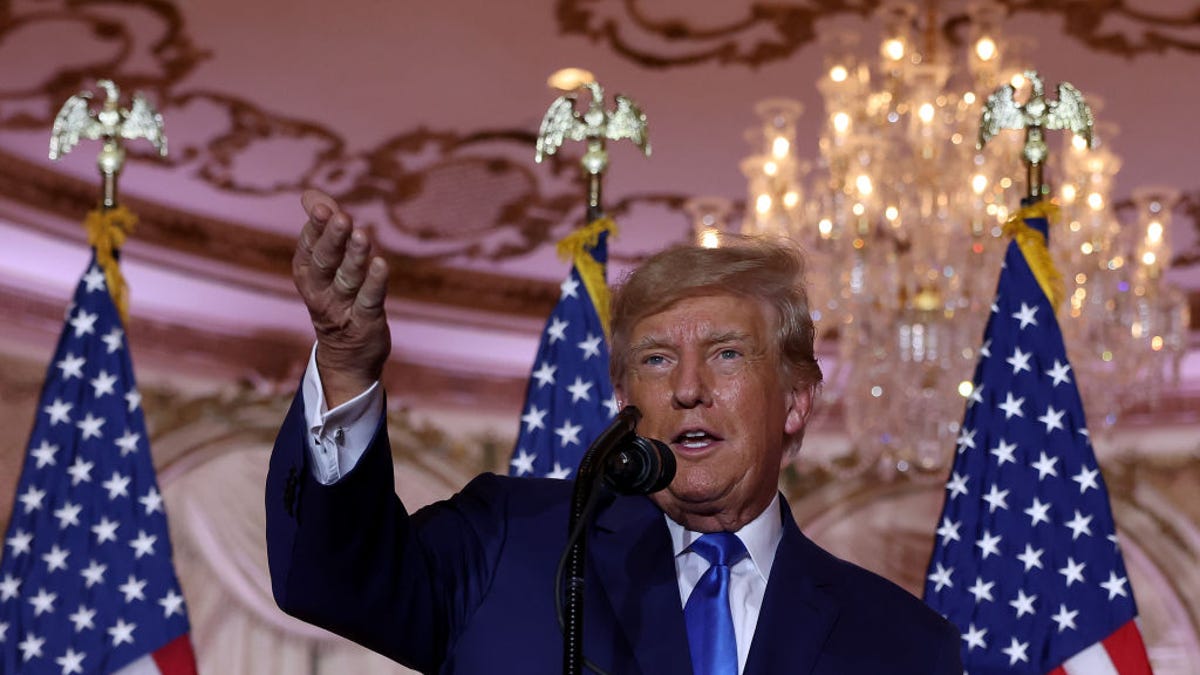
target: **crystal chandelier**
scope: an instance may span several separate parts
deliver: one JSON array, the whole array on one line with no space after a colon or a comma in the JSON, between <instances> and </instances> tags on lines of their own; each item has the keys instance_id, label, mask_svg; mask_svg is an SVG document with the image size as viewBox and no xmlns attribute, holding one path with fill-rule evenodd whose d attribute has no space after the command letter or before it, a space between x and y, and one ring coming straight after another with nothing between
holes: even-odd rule
<instances>
[{"instance_id":1,"label":"crystal chandelier","mask_svg":"<svg viewBox=\"0 0 1200 675\"><path fill-rule=\"evenodd\" d=\"M838 476L870 470L940 478L951 457L1007 239L1002 228L1027 188L1020 183L1022 134L1004 133L979 151L976 146L982 101L999 85L1010 81L1020 89L1023 65L1011 56L998 30L1004 13L996 3L972 3L965 46L953 49L941 35L932 4L921 14L908 2L885 2L877 12L884 32L877 58L864 60L857 53L856 34L830 34L825 40L825 68L818 86L825 106L818 158L811 164L797 157L795 123L804 110L798 102L782 99L763 100L755 107L762 123L748 134L756 153L741 163L750 189L741 231L784 235L799 241L808 253L810 294L820 340L836 342L837 356L826 373L824 411L839 410L852 444L849 454L815 460ZM1121 160L1107 147L1116 129L1100 124L1094 148L1069 137L1048 163L1062 217L1051 229L1051 250L1067 284L1067 299L1059 314L1095 440L1129 407L1150 403L1177 379L1186 339L1186 302L1161 277L1170 255L1166 235L1175 195L1167 191L1138 191L1138 223L1121 227L1108 196ZM728 203L704 197L688 204L701 245L718 245Z\"/></svg>"}]
</instances>

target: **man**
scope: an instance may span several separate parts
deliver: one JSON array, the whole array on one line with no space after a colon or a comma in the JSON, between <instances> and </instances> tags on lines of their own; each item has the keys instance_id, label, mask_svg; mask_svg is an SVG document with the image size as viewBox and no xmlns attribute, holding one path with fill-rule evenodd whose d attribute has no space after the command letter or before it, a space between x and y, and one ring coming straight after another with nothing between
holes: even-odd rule
<instances>
[{"instance_id":1,"label":"man","mask_svg":"<svg viewBox=\"0 0 1200 675\"><path fill-rule=\"evenodd\" d=\"M637 432L667 442L677 457L678 473L668 488L649 497L612 497L602 505L588 534L583 656L606 672L653 675L814 673L824 675L961 674L958 637L952 626L898 586L824 552L800 533L776 487L785 450L798 448L820 377L798 255L782 245L748 242L716 250L679 248L657 255L632 274L613 302L612 374L620 405L634 404L644 413ZM409 515L395 495L378 379L391 344L383 310L387 272L384 261L371 257L367 236L325 195L309 191L302 200L308 216L293 261L295 281L312 317L318 340L309 372L276 442L267 483L268 547L274 595L285 611L328 628L424 673L561 673L562 649L553 588L557 560L565 545L571 485L565 481L479 476L454 497Z\"/></svg>"}]
</instances>

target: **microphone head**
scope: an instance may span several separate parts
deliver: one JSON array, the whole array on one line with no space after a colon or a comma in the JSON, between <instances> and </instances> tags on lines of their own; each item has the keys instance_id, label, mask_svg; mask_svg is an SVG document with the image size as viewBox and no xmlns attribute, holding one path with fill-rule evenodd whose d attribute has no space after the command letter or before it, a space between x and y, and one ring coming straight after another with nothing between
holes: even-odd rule
<instances>
[{"instance_id":1,"label":"microphone head","mask_svg":"<svg viewBox=\"0 0 1200 675\"><path fill-rule=\"evenodd\" d=\"M675 457L668 446L660 441L631 434L629 439L623 448L611 456L604 468L605 482L617 492L629 495L642 495L654 493L667 487L674 478L676 471Z\"/></svg>"}]
</instances>

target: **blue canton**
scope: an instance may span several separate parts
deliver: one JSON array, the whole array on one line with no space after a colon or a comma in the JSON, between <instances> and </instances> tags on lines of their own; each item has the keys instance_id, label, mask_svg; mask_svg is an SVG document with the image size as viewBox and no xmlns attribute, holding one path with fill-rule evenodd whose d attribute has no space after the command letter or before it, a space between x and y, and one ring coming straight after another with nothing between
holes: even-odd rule
<instances>
[{"instance_id":1,"label":"blue canton","mask_svg":"<svg viewBox=\"0 0 1200 675\"><path fill-rule=\"evenodd\" d=\"M0 673L109 673L166 645L189 630L182 594L173 567L166 517L149 450L147 432L121 322L94 257L78 287L44 385L19 484L0 569Z\"/></svg>"},{"instance_id":2,"label":"blue canton","mask_svg":"<svg viewBox=\"0 0 1200 675\"><path fill-rule=\"evenodd\" d=\"M604 330L592 299L574 264L569 275L561 284L561 295L546 324L527 388L520 429L510 466L510 475L570 478L588 447L619 412L608 371L609 353ZM601 234L598 245L589 252L603 266L606 261L606 234Z\"/></svg>"},{"instance_id":3,"label":"blue canton","mask_svg":"<svg viewBox=\"0 0 1200 675\"><path fill-rule=\"evenodd\" d=\"M1136 608L1116 537L1107 491L1088 436L1081 401L1053 310L1015 241L1008 247L961 431L925 589L925 600L960 628L964 666L969 673L1047 673L1133 619ZM1046 219L1029 219L1026 224L1046 234Z\"/></svg>"}]
</instances>

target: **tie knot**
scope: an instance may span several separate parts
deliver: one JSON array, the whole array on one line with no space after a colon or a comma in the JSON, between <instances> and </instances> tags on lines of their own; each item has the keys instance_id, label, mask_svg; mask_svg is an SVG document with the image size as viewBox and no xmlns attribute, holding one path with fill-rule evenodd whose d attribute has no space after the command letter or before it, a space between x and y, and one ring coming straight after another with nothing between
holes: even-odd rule
<instances>
[{"instance_id":1,"label":"tie knot","mask_svg":"<svg viewBox=\"0 0 1200 675\"><path fill-rule=\"evenodd\" d=\"M700 555L711 565L732 566L748 555L746 548L737 536L730 532L717 532L703 535L690 545L690 550Z\"/></svg>"}]
</instances>

